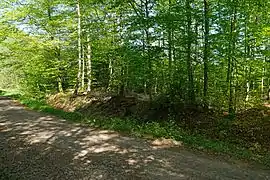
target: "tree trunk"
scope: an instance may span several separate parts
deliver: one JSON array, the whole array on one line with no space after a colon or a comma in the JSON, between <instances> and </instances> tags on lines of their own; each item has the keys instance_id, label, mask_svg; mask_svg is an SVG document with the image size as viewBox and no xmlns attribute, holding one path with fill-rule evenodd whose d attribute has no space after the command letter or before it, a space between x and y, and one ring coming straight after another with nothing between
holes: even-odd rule
<instances>
[{"instance_id":1,"label":"tree trunk","mask_svg":"<svg viewBox=\"0 0 270 180\"><path fill-rule=\"evenodd\" d=\"M80 4L80 0L78 0L77 3L77 16L78 20L77 24L78 38L77 36L78 46L78 70L76 84L74 94L77 95L78 95L78 92L81 87L81 74L82 66L81 68L82 63L81 56L82 58L81 48L82 50L81 45L81 19Z\"/></svg>"},{"instance_id":2,"label":"tree trunk","mask_svg":"<svg viewBox=\"0 0 270 180\"><path fill-rule=\"evenodd\" d=\"M82 69L81 84L81 88L83 92L85 89L84 90L85 86L85 55L84 46L82 46L82 56L81 60L82 64Z\"/></svg>"},{"instance_id":3,"label":"tree trunk","mask_svg":"<svg viewBox=\"0 0 270 180\"><path fill-rule=\"evenodd\" d=\"M92 63L91 54L92 56L91 44L89 35L87 35L87 83L88 81L87 86L87 93L91 92L92 78Z\"/></svg>"},{"instance_id":4,"label":"tree trunk","mask_svg":"<svg viewBox=\"0 0 270 180\"><path fill-rule=\"evenodd\" d=\"M172 24L171 19L170 19L169 18L168 29L168 47L169 63L169 81L170 87L171 89L172 73ZM169 0L169 17L171 18L171 4L171 0Z\"/></svg>"},{"instance_id":5,"label":"tree trunk","mask_svg":"<svg viewBox=\"0 0 270 180\"><path fill-rule=\"evenodd\" d=\"M147 86L148 88L147 81L147 68L148 67L144 66L144 73L145 71L144 80L144 94L147 95ZM145 31L143 31L143 41L142 39L143 47L143 58L145 55L146 48L145 37Z\"/></svg>"},{"instance_id":6,"label":"tree trunk","mask_svg":"<svg viewBox=\"0 0 270 180\"><path fill-rule=\"evenodd\" d=\"M236 6L235 4L233 16L231 19L230 37L229 47L228 66L227 77L227 81L229 84L229 102L228 100L229 112L230 114L234 114L235 112L234 101L233 103L234 97L233 82L234 74L233 76L234 69L233 64L234 66L235 53L234 55L235 50L236 32L235 33L236 27L236 17L237 15Z\"/></svg>"},{"instance_id":7,"label":"tree trunk","mask_svg":"<svg viewBox=\"0 0 270 180\"><path fill-rule=\"evenodd\" d=\"M264 95L264 80L265 72L265 68L266 56L265 59L263 61L262 75L261 82L261 96L263 99Z\"/></svg>"},{"instance_id":8,"label":"tree trunk","mask_svg":"<svg viewBox=\"0 0 270 180\"><path fill-rule=\"evenodd\" d=\"M192 16L191 11L190 0L186 0L186 4L187 22L187 38L186 36L187 41L187 45L186 49L187 55L186 59L187 63L188 81L188 95L189 103L193 104L195 101L194 81L193 77L192 60L191 54L192 38L192 33L191 29L192 21Z\"/></svg>"},{"instance_id":9,"label":"tree trunk","mask_svg":"<svg viewBox=\"0 0 270 180\"><path fill-rule=\"evenodd\" d=\"M109 70L109 81L107 82L109 82L108 86L107 91L111 91L112 89L113 75L113 61L111 55L109 58L109 68L108 66Z\"/></svg>"},{"instance_id":10,"label":"tree trunk","mask_svg":"<svg viewBox=\"0 0 270 180\"><path fill-rule=\"evenodd\" d=\"M63 84L62 86L63 83L62 81L63 81L61 73L62 74L61 72L63 71L60 66L60 68L59 68L58 66L59 72L58 81L57 79L58 83L58 90L61 94L62 93L64 92L63 88ZM57 59L59 63L61 60L61 54L60 47L57 47Z\"/></svg>"},{"instance_id":11,"label":"tree trunk","mask_svg":"<svg viewBox=\"0 0 270 180\"><path fill-rule=\"evenodd\" d=\"M208 0L204 0L204 16L205 22L204 26L205 30L204 35L204 55L203 59L204 67L204 84L203 95L203 99L204 107L208 107L207 97L208 93L208 65L210 49L209 42L209 7Z\"/></svg>"},{"instance_id":12,"label":"tree trunk","mask_svg":"<svg viewBox=\"0 0 270 180\"><path fill-rule=\"evenodd\" d=\"M145 31L146 35L147 53L148 69L148 91L149 97L151 102L153 98L152 95L152 85L153 81L152 74L153 73L152 70L152 63L150 53L150 41L149 24L149 11L148 7L149 3L148 0L146 0L145 3L145 9L146 27Z\"/></svg>"},{"instance_id":13,"label":"tree trunk","mask_svg":"<svg viewBox=\"0 0 270 180\"><path fill-rule=\"evenodd\" d=\"M58 64L58 66L59 74L57 80L58 92L63 93L62 77L61 76L61 66L60 68ZM52 2L50 1L48 1L47 13L49 21L50 23L53 19L52 18L52 8L50 3ZM61 58L60 50L60 46L56 46L58 47L55 47L54 51L54 55L55 55L57 59L59 64L60 64ZM50 34L50 39L53 41L55 39L55 35L52 31Z\"/></svg>"},{"instance_id":14,"label":"tree trunk","mask_svg":"<svg viewBox=\"0 0 270 180\"><path fill-rule=\"evenodd\" d=\"M249 97L250 85L249 81L247 81L246 86L246 102L250 101L249 100Z\"/></svg>"}]
</instances>

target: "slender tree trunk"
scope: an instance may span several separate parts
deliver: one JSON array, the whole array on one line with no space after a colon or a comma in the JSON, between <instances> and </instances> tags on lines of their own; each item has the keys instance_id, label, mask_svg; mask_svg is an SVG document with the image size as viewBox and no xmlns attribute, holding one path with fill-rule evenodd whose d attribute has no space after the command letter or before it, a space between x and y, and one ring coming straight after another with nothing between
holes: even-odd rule
<instances>
[{"instance_id":1,"label":"slender tree trunk","mask_svg":"<svg viewBox=\"0 0 270 180\"><path fill-rule=\"evenodd\" d=\"M129 66L127 63L125 66L126 71L125 78L125 91L127 92L128 89L129 91Z\"/></svg>"},{"instance_id":2,"label":"slender tree trunk","mask_svg":"<svg viewBox=\"0 0 270 180\"><path fill-rule=\"evenodd\" d=\"M232 93L232 80L230 79L232 79L231 75L232 77L232 70L231 65L232 67L231 63L232 59L231 55L232 57L231 46L232 39L233 27L233 21L231 18L231 28L229 41L228 60L227 78L227 80L229 91L229 97L228 101L229 111L230 114L233 110Z\"/></svg>"},{"instance_id":3,"label":"slender tree trunk","mask_svg":"<svg viewBox=\"0 0 270 180\"><path fill-rule=\"evenodd\" d=\"M52 20L52 14L51 16L52 12L52 8L49 4L47 11L47 13L49 21L50 23ZM50 38L53 42L54 39L54 36L52 32L50 32ZM50 26L49 23L48 26Z\"/></svg>"},{"instance_id":4,"label":"slender tree trunk","mask_svg":"<svg viewBox=\"0 0 270 180\"><path fill-rule=\"evenodd\" d=\"M58 91L58 92L63 93L62 77L61 76L61 66L60 68L58 64L58 66L59 74L57 79ZM51 1L49 0L48 2L47 13L49 21L50 23L53 19L52 18L52 10ZM55 47L54 51L55 49L54 55L55 55L57 59L59 64L60 64L61 59L60 46L56 47ZM55 38L55 34L52 32L50 32L50 39L53 41Z\"/></svg>"},{"instance_id":5,"label":"slender tree trunk","mask_svg":"<svg viewBox=\"0 0 270 180\"><path fill-rule=\"evenodd\" d=\"M113 19L113 27L112 42L111 42L113 47L116 47L116 45L115 41L117 32L117 28L119 28L120 34L122 31L122 27L120 23L118 26L117 21L121 22L122 20L121 15L120 13L120 17L118 16L115 17L116 19ZM109 55L109 79L108 84L107 91L111 91L112 90L113 82L113 72L114 74L113 61L114 59L111 58L114 56ZM114 16L112 17L114 18Z\"/></svg>"},{"instance_id":6,"label":"slender tree trunk","mask_svg":"<svg viewBox=\"0 0 270 180\"><path fill-rule=\"evenodd\" d=\"M81 88L81 83L80 85L81 79L82 61L81 57L82 59L82 53L81 48L82 50L81 43L81 19L80 4L80 0L77 0L77 16L78 20L77 24L78 38L77 36L78 46L78 70L76 84L74 94L77 95L80 88Z\"/></svg>"},{"instance_id":7,"label":"slender tree trunk","mask_svg":"<svg viewBox=\"0 0 270 180\"><path fill-rule=\"evenodd\" d=\"M246 87L246 102L250 101L249 100L249 94L250 88L250 84L251 83L247 82Z\"/></svg>"},{"instance_id":8,"label":"slender tree trunk","mask_svg":"<svg viewBox=\"0 0 270 180\"><path fill-rule=\"evenodd\" d=\"M85 53L84 46L82 46L82 56L81 60L82 64L82 69L81 84L81 88L83 92L85 89Z\"/></svg>"},{"instance_id":9,"label":"slender tree trunk","mask_svg":"<svg viewBox=\"0 0 270 180\"><path fill-rule=\"evenodd\" d=\"M192 38L192 30L191 32L192 18L191 9L190 2L191 4L190 0L186 0L186 4L187 22L187 38L186 36L187 42L187 48L186 46L187 55L186 59L187 63L188 81L189 89L188 88L189 99L189 103L193 104L195 101L194 81L193 77L192 60L191 54Z\"/></svg>"},{"instance_id":10,"label":"slender tree trunk","mask_svg":"<svg viewBox=\"0 0 270 180\"><path fill-rule=\"evenodd\" d=\"M250 79L252 68L250 67L248 68L247 69L247 77L246 92L246 102L250 101L249 100L250 86L251 88L250 84L251 85Z\"/></svg>"},{"instance_id":11,"label":"slender tree trunk","mask_svg":"<svg viewBox=\"0 0 270 180\"><path fill-rule=\"evenodd\" d=\"M234 74L233 76L234 68L233 66L235 62L235 54L236 38L236 34L235 29L236 31L236 19L237 13L236 6L235 4L233 16L231 19L230 37L229 48L228 66L227 76L227 80L229 84L229 104L228 102L229 108L229 112L230 114L234 114L235 112L234 101L233 103L234 97L233 82Z\"/></svg>"},{"instance_id":12,"label":"slender tree trunk","mask_svg":"<svg viewBox=\"0 0 270 180\"><path fill-rule=\"evenodd\" d=\"M169 25L168 30L168 47L169 63L169 79L170 87L171 89L172 73L172 23L170 18L169 22L168 27ZM171 0L169 0L169 16L171 19Z\"/></svg>"},{"instance_id":13,"label":"slender tree trunk","mask_svg":"<svg viewBox=\"0 0 270 180\"><path fill-rule=\"evenodd\" d=\"M61 94L62 93L64 92L63 87L62 83L63 84L62 74L61 76L62 72L61 74L62 69L60 68L58 68L60 72L59 71L58 81L57 79L58 85L58 90ZM61 62L61 54L60 47L57 47L57 58L58 62Z\"/></svg>"},{"instance_id":14,"label":"slender tree trunk","mask_svg":"<svg viewBox=\"0 0 270 180\"><path fill-rule=\"evenodd\" d=\"M155 81L154 93L157 94L158 92L158 78L156 76Z\"/></svg>"},{"instance_id":15,"label":"slender tree trunk","mask_svg":"<svg viewBox=\"0 0 270 180\"><path fill-rule=\"evenodd\" d=\"M92 56L91 44L89 35L87 35L87 83L88 81L87 86L87 93L91 92L92 78L92 63L91 54Z\"/></svg>"},{"instance_id":16,"label":"slender tree trunk","mask_svg":"<svg viewBox=\"0 0 270 180\"><path fill-rule=\"evenodd\" d=\"M245 107L246 109L246 105L249 100L249 93L250 87L249 78L250 80L249 76L250 76L249 70L247 65L246 64L245 70L246 76L245 74L246 82L246 90L245 94L246 92L245 97ZM244 52L245 54L245 62L247 62L248 54L249 56L248 51L248 33L247 24L249 19L248 15L246 18L245 16L245 42L244 40L245 44Z\"/></svg>"},{"instance_id":17,"label":"slender tree trunk","mask_svg":"<svg viewBox=\"0 0 270 180\"><path fill-rule=\"evenodd\" d=\"M195 38L193 42L194 46L193 48L193 52L192 53L194 58L191 59L195 62L199 62L201 60L199 59L200 53L200 43L201 43L199 39L199 21L196 19L194 19L194 33L193 37ZM197 77L199 76L194 76L194 88L195 94L197 94L201 95L201 89L202 89L201 86L202 79L200 78ZM196 74L196 68L193 68L193 74ZM204 96L199 96L202 97Z\"/></svg>"},{"instance_id":18,"label":"slender tree trunk","mask_svg":"<svg viewBox=\"0 0 270 180\"><path fill-rule=\"evenodd\" d=\"M113 74L113 62L112 57L109 57L109 82L107 90L110 91L112 90Z\"/></svg>"},{"instance_id":19,"label":"slender tree trunk","mask_svg":"<svg viewBox=\"0 0 270 180\"><path fill-rule=\"evenodd\" d=\"M145 9L146 23L146 27L145 32L146 36L147 52L148 69L148 92L150 100L151 102L153 98L152 95L152 86L153 80L152 63L150 53L150 41L149 24L149 8L148 10L149 1L147 0L145 2Z\"/></svg>"},{"instance_id":20,"label":"slender tree trunk","mask_svg":"<svg viewBox=\"0 0 270 180\"><path fill-rule=\"evenodd\" d=\"M208 0L204 0L204 22L205 20L204 29L205 29L204 36L204 55L203 59L204 65L204 81L203 98L204 103L203 101L205 107L208 107L207 97L208 93L208 68L209 54L210 50L209 39L209 7Z\"/></svg>"},{"instance_id":21,"label":"slender tree trunk","mask_svg":"<svg viewBox=\"0 0 270 180\"><path fill-rule=\"evenodd\" d=\"M147 77L148 79L147 74L147 67L144 66L144 73L145 71L144 80L144 94L147 95L147 86L148 88L147 81ZM146 49L145 38L145 31L141 32L143 33L143 37L142 41L143 45L143 56L144 58Z\"/></svg>"},{"instance_id":22,"label":"slender tree trunk","mask_svg":"<svg viewBox=\"0 0 270 180\"><path fill-rule=\"evenodd\" d=\"M125 73L124 72L124 68L122 65L121 70L121 77L122 81L120 82L119 91L118 92L119 96L123 97L125 94L125 84L124 79Z\"/></svg>"},{"instance_id":23,"label":"slender tree trunk","mask_svg":"<svg viewBox=\"0 0 270 180\"><path fill-rule=\"evenodd\" d=\"M263 61L262 75L261 82L261 96L263 99L264 95L264 80L265 72L265 68L266 56L265 59Z\"/></svg>"}]
</instances>

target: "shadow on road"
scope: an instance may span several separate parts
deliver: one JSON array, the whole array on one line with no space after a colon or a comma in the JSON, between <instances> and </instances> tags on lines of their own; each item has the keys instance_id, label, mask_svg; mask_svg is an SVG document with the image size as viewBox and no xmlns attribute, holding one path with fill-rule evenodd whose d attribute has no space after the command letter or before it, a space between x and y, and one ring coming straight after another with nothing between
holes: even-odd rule
<instances>
[{"instance_id":1,"label":"shadow on road","mask_svg":"<svg viewBox=\"0 0 270 180\"><path fill-rule=\"evenodd\" d=\"M176 153L162 149L157 149L153 147L146 141L122 136L114 132L90 128L82 125L69 123L64 120L60 120L48 115L26 110L22 107L14 104L7 98L0 97L0 179L38 180L47 179L96 179L244 179L267 179L269 175L265 172L259 172L246 169L225 163L198 156L184 150Z\"/></svg>"}]
</instances>

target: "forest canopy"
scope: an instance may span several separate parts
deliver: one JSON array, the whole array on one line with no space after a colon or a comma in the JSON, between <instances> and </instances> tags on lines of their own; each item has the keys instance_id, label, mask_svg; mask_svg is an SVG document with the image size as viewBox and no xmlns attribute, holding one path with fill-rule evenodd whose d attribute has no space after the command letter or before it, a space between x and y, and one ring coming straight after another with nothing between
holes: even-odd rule
<instances>
[{"instance_id":1,"label":"forest canopy","mask_svg":"<svg viewBox=\"0 0 270 180\"><path fill-rule=\"evenodd\" d=\"M270 82L269 76L270 36L270 1L266 0L101 0L5 0L0 2L0 89L18 89L23 92L36 96L72 90L74 94L87 93L95 90L110 92L122 95L132 93L143 94L148 97L150 101L162 95L167 96L173 101L179 101L189 104L200 104L206 107L213 107L223 109L228 109L231 113L254 105L262 100L268 94Z\"/></svg>"}]
</instances>

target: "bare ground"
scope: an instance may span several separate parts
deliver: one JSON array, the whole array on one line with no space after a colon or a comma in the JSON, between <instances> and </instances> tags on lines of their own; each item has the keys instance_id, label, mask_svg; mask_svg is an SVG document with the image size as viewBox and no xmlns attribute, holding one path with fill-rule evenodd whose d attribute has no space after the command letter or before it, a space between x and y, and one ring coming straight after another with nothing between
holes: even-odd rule
<instances>
[{"instance_id":1,"label":"bare ground","mask_svg":"<svg viewBox=\"0 0 270 180\"><path fill-rule=\"evenodd\" d=\"M151 179L155 180L162 179L166 180L196 179L202 180L207 179L218 179L225 180L234 179L249 180L270 179L270 171L260 167L250 167L240 163L236 164L222 161L218 158L209 157L204 154L200 154L188 151L183 148L173 151L167 148L156 148L147 141L123 136L115 132L90 128L82 125L72 123L44 114L28 110L9 99L4 97L0 97L0 179L7 180L38 180L53 179L57 180L66 179L68 180L83 179Z\"/></svg>"}]
</instances>

